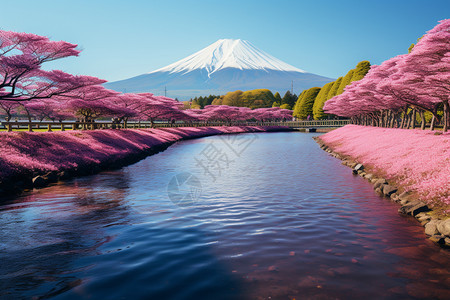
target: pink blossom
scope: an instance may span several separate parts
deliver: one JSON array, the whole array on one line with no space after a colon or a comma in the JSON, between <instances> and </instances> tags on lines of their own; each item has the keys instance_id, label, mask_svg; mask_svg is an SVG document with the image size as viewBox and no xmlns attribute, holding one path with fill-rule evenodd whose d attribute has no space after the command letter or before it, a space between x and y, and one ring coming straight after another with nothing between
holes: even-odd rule
<instances>
[{"instance_id":1,"label":"pink blossom","mask_svg":"<svg viewBox=\"0 0 450 300\"><path fill-rule=\"evenodd\" d=\"M430 201L438 200L450 206L450 133L435 136L433 132L427 131L371 127L348 125L321 136L321 139L335 151L344 155L349 156L363 164L372 172L395 182L399 185L418 193L422 200Z\"/></svg>"}]
</instances>

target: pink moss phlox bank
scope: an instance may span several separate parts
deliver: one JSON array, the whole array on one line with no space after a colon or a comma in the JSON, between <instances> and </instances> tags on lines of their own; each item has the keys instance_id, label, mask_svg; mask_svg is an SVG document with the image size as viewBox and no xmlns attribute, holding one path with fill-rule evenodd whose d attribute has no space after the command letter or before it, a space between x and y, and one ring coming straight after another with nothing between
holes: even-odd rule
<instances>
[{"instance_id":1,"label":"pink moss phlox bank","mask_svg":"<svg viewBox=\"0 0 450 300\"><path fill-rule=\"evenodd\" d=\"M438 200L448 205L450 204L450 133L435 136L434 132L416 130L396 129L348 125L321 136L322 141L338 153L349 156L382 175L387 179L392 179L400 186L418 193L424 201Z\"/></svg>"},{"instance_id":2,"label":"pink moss phlox bank","mask_svg":"<svg viewBox=\"0 0 450 300\"><path fill-rule=\"evenodd\" d=\"M50 171L73 170L99 165L103 165L134 155L139 155L152 148L175 142L179 140L226 133L260 132L277 130L281 127L234 126L230 127L176 128L152 129L116 130L77 131L55 132L50 133L44 132L27 133L21 132L0 133L0 181L19 176L28 176L45 173Z\"/></svg>"}]
</instances>

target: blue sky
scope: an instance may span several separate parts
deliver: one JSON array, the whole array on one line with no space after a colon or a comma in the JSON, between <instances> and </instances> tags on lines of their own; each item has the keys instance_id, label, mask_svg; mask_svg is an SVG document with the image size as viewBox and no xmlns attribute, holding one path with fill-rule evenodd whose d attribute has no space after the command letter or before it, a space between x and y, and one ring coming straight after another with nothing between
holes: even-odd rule
<instances>
[{"instance_id":1,"label":"blue sky","mask_svg":"<svg viewBox=\"0 0 450 300\"><path fill-rule=\"evenodd\" d=\"M292 65L310 72L334 78L343 75L361 60L370 60L372 64L378 64L391 57L405 53L412 42L436 25L438 21L450 17L450 0L383 0L335 1L315 0L307 1L269 0L211 1L167 0L162 1L140 0L116 1L93 0L59 1L42 0L36 1L20 0L9 3L15 8L1 15L0 29L35 33L47 36L55 40L64 40L78 44L83 51L78 58L68 58L51 63L47 68L61 69L69 73L92 75L111 81L128 78L160 68L185 57L222 38L238 38L248 40L258 48Z\"/></svg>"}]
</instances>

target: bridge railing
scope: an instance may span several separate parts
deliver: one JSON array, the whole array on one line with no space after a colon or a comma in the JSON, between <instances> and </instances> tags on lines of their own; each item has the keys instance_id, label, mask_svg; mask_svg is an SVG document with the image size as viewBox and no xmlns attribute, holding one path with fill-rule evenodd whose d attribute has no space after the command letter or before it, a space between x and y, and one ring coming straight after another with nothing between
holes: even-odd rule
<instances>
[{"instance_id":1,"label":"bridge railing","mask_svg":"<svg viewBox=\"0 0 450 300\"><path fill-rule=\"evenodd\" d=\"M45 130L49 131L56 130L75 130L86 129L90 130L97 129L151 128L187 127L223 126L284 126L292 128L308 128L331 127L341 127L350 124L350 120L313 120L311 121L294 121L272 122L245 122L241 121L229 122L184 122L180 121L174 122L156 122L152 123L148 121L131 121L124 124L123 122L118 124L110 121L83 122L67 121L60 122L44 121L34 121L30 122L26 121L4 121L0 122L0 130L14 131L17 130L27 130L31 131L36 130Z\"/></svg>"},{"instance_id":2,"label":"bridge railing","mask_svg":"<svg viewBox=\"0 0 450 300\"><path fill-rule=\"evenodd\" d=\"M288 126L294 128L305 128L326 127L330 127L328 128L335 127L341 127L347 125L351 123L351 120L345 119L347 120L320 120L302 121L304 120L298 121L293 121L285 122L289 124Z\"/></svg>"}]
</instances>

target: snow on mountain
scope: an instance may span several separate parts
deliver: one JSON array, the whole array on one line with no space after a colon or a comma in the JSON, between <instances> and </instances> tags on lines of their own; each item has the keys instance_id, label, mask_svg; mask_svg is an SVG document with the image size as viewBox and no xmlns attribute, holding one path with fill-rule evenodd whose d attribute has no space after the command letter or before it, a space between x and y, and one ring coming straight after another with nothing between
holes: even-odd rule
<instances>
[{"instance_id":1,"label":"snow on mountain","mask_svg":"<svg viewBox=\"0 0 450 300\"><path fill-rule=\"evenodd\" d=\"M246 69L253 70L266 70L289 71L304 73L306 72L290 65L260 50L247 41L239 39L221 39L205 48L181 60L162 68L149 73L150 74L158 72L180 73L183 74L198 69L205 69L209 78L213 73L226 68L236 68L242 70Z\"/></svg>"},{"instance_id":2,"label":"snow on mountain","mask_svg":"<svg viewBox=\"0 0 450 300\"><path fill-rule=\"evenodd\" d=\"M214 95L224 94L230 91L264 88L283 94L294 85L294 92L298 93L305 89L315 86L320 87L334 79L310 73L290 65L260 50L247 41L238 39L221 39L207 47L177 62L151 72L127 79L105 84L108 88L122 92L151 92L158 95L164 95L167 89L167 96L187 100L196 96Z\"/></svg>"}]
</instances>

